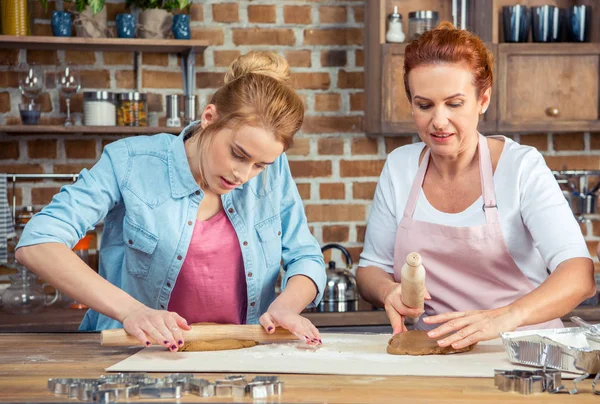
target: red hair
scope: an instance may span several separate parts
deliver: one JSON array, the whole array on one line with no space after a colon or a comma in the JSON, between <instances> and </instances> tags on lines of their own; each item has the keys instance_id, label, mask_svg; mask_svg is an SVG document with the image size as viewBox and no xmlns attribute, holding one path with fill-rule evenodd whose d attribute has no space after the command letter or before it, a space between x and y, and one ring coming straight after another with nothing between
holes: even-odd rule
<instances>
[{"instance_id":1,"label":"red hair","mask_svg":"<svg viewBox=\"0 0 600 404\"><path fill-rule=\"evenodd\" d=\"M444 63L465 63L473 72L477 98L485 91L492 86L493 80L492 68L493 64L493 55L487 49L479 37L472 33L465 30L457 29L450 22L442 21L435 30L427 31L414 40L406 47L404 63L404 83L407 96L410 102L412 97L408 83L408 78L411 70L421 65Z\"/></svg>"}]
</instances>

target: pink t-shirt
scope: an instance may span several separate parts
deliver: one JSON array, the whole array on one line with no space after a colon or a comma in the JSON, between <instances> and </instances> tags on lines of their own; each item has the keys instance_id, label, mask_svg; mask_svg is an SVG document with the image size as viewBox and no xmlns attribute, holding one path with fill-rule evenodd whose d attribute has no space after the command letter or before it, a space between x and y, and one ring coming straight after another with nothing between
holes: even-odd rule
<instances>
[{"instance_id":1,"label":"pink t-shirt","mask_svg":"<svg viewBox=\"0 0 600 404\"><path fill-rule=\"evenodd\" d=\"M187 320L189 324L200 322L212 322L224 324L245 324L247 305L247 289L242 255L237 235L224 210L222 210L213 217L205 221L196 221L188 251L172 292L167 310L176 312Z\"/></svg>"}]
</instances>

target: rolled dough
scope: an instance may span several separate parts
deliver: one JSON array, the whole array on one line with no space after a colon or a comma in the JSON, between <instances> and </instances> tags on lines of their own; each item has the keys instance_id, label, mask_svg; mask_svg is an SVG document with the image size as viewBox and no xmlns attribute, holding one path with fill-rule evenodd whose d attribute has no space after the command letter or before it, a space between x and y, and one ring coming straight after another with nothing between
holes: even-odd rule
<instances>
[{"instance_id":1,"label":"rolled dough","mask_svg":"<svg viewBox=\"0 0 600 404\"><path fill-rule=\"evenodd\" d=\"M230 339L219 339L221 340L203 341L186 341L180 351L196 352L199 351L211 351L230 350L251 347L258 345L257 341L242 340Z\"/></svg>"},{"instance_id":2,"label":"rolled dough","mask_svg":"<svg viewBox=\"0 0 600 404\"><path fill-rule=\"evenodd\" d=\"M427 331L413 330L409 331L405 331L394 336L388 341L387 353L398 355L412 355L416 356L423 355L430 355L449 354L465 352L472 350L476 344L471 345L465 348L455 349L451 346L443 347L438 346L437 339L432 339L427 335Z\"/></svg>"}]
</instances>

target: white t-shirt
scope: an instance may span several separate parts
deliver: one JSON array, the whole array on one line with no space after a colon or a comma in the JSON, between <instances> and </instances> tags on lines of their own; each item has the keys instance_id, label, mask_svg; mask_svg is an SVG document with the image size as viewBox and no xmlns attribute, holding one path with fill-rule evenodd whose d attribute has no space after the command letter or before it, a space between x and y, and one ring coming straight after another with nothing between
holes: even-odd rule
<instances>
[{"instance_id":1,"label":"white t-shirt","mask_svg":"<svg viewBox=\"0 0 600 404\"><path fill-rule=\"evenodd\" d=\"M525 276L537 287L548 277L547 269L553 272L562 261L577 257L591 258L580 228L557 182L541 155L535 148L523 146L506 137L504 147L494 174L494 181L499 217L503 235L510 254ZM359 267L375 266L393 274L394 245L397 228L402 218L412 185L417 173L420 155L425 143L417 143L401 147L389 154L378 183L367 227L363 252L360 257ZM415 220L457 227L467 227L485 224L485 215L482 209L482 196L463 212L451 214L436 210L429 202L422 189L413 216Z\"/></svg>"}]
</instances>

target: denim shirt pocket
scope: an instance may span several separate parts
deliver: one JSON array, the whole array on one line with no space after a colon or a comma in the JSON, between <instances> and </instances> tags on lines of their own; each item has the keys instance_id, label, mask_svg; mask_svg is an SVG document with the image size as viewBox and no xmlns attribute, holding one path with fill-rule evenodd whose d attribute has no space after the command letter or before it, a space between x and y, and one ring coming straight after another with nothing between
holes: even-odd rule
<instances>
[{"instance_id":1,"label":"denim shirt pocket","mask_svg":"<svg viewBox=\"0 0 600 404\"><path fill-rule=\"evenodd\" d=\"M261 244L261 245L267 268L269 268L280 265L282 254L281 231L281 223L279 215L277 215L262 221L254 226Z\"/></svg>"},{"instance_id":2,"label":"denim shirt pocket","mask_svg":"<svg viewBox=\"0 0 600 404\"><path fill-rule=\"evenodd\" d=\"M124 242L127 247L125 254L125 263L128 273L137 277L146 277L151 267L154 252L158 243L158 237L147 231L140 226L133 223L130 219L126 218L124 222L123 231Z\"/></svg>"}]
</instances>

